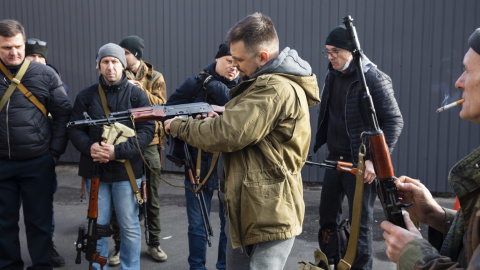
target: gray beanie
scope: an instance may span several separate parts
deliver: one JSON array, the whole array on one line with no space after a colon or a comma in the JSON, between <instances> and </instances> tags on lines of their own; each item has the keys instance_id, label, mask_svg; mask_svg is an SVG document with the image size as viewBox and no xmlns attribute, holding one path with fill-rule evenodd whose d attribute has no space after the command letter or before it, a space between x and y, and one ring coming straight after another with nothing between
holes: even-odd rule
<instances>
[{"instance_id":1,"label":"gray beanie","mask_svg":"<svg viewBox=\"0 0 480 270\"><path fill-rule=\"evenodd\" d=\"M98 63L100 63L102 58L109 56L119 59L125 69L126 67L126 63L125 52L123 48L116 44L112 43L108 43L104 45L99 49L97 59L98 59Z\"/></svg>"},{"instance_id":2,"label":"gray beanie","mask_svg":"<svg viewBox=\"0 0 480 270\"><path fill-rule=\"evenodd\" d=\"M471 35L468 40L468 43L471 48L478 54L480 55L480 28L477 28Z\"/></svg>"}]
</instances>

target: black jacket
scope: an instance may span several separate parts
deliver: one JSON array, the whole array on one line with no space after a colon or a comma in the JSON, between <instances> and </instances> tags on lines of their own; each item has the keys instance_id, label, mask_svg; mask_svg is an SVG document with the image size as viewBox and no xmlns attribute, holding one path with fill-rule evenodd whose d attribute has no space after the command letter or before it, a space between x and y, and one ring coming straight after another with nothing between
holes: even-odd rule
<instances>
[{"instance_id":1,"label":"black jacket","mask_svg":"<svg viewBox=\"0 0 480 270\"><path fill-rule=\"evenodd\" d=\"M403 127L403 119L394 95L392 84L390 77L378 69L365 55L362 59L362 65L366 80L374 105L379 124L384 133L387 145L391 154ZM361 144L361 132L369 130L368 120L362 102L363 93L358 78L350 86L347 93L345 112L345 118L347 130L350 140L351 154L354 162L358 163L358 151ZM327 141L328 113L329 95L331 90L331 85L333 78L331 63L327 74L321 96L321 102L318 120L318 126L314 148L314 153ZM369 149L369 144L367 139L366 144L367 153L365 158L370 160Z\"/></svg>"},{"instance_id":2,"label":"black jacket","mask_svg":"<svg viewBox=\"0 0 480 270\"><path fill-rule=\"evenodd\" d=\"M124 72L121 82L114 85L106 85L101 74L99 79L106 96L108 106L111 112L118 112L133 108L146 107L150 105L147 95L139 88L129 83ZM76 148L81 154L79 168L79 176L90 178L94 175L94 163L90 153L90 146L101 139L102 126L78 126L69 128L68 132L70 140ZM83 112L87 112L92 119L100 119L105 117L98 90L98 84L93 85L84 89L79 93L75 101L71 121L80 120L84 120ZM139 153L136 142L135 137L131 137L128 141L115 145L115 159L130 159L131 164L136 178L140 178L143 173L143 161ZM129 179L123 163L116 161L109 161L111 162L100 164L99 172L101 181L108 182L112 182L125 181ZM135 122L136 131L142 153L153 139L155 126L154 121ZM125 121L121 123L132 128L134 127L130 121Z\"/></svg>"},{"instance_id":3,"label":"black jacket","mask_svg":"<svg viewBox=\"0 0 480 270\"><path fill-rule=\"evenodd\" d=\"M66 125L70 117L72 107L63 87L62 82L54 70L47 66L36 62L31 62L21 81L24 86L43 104L52 117L52 124L32 102L28 100L20 90L16 89L13 93L8 101L0 112L0 159L13 160L25 160L41 156L50 152L53 156L58 158L65 150L68 141ZM0 99L4 95L10 84L10 80L0 71Z\"/></svg>"}]
</instances>

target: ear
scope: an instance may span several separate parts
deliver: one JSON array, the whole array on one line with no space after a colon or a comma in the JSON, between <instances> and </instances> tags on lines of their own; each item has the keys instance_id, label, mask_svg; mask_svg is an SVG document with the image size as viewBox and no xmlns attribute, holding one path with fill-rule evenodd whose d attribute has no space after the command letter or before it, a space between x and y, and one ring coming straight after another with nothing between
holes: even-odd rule
<instances>
[{"instance_id":1,"label":"ear","mask_svg":"<svg viewBox=\"0 0 480 270\"><path fill-rule=\"evenodd\" d=\"M260 51L259 55L260 57L260 65L263 66L270 60L270 55L268 51L264 50L265 51Z\"/></svg>"}]
</instances>

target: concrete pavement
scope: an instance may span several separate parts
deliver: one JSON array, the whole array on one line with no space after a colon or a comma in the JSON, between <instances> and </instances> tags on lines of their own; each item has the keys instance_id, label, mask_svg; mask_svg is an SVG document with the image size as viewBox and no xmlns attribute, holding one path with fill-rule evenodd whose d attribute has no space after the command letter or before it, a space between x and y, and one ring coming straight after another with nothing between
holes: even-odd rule
<instances>
[{"instance_id":1,"label":"concrete pavement","mask_svg":"<svg viewBox=\"0 0 480 270\"><path fill-rule=\"evenodd\" d=\"M57 167L58 182L59 186L54 199L56 229L54 240L57 250L66 259L66 266L57 269L88 269L88 263L82 253L82 263L78 265L74 263L76 255L74 243L76 239L79 225L85 224L87 212L87 202L80 202L81 184L81 178L77 176L77 165L63 164ZM154 261L146 254L146 244L142 244L141 269L190 269L187 261L188 255L187 220L184 193L184 189L171 187L165 183L161 183L159 192L161 208L161 246L168 256L167 262L158 263ZM318 224L318 209L321 186L317 185L304 185L304 197L306 209L303 231L301 235L296 238L294 246L284 269L292 270L299 269L298 261L314 262L313 252L318 246L317 240ZM395 265L389 261L385 254L385 249L380 224L384 219L383 211L377 198L373 228L374 232L374 269L396 269ZM220 222L218 216L218 200L215 195L210 218L214 233L212 240L212 247L208 248L207 255L207 269L216 269L215 265L217 257L218 239ZM23 223L23 219L19 222L22 256L26 267L30 265L30 259L27 248ZM183 174L164 173L162 177L173 184L183 185ZM435 197L443 207L454 208L455 197ZM110 239L110 250L113 250L113 241ZM425 227L421 227L422 233L426 233ZM112 270L120 267L111 267ZM348 213L346 207L344 213Z\"/></svg>"}]
</instances>

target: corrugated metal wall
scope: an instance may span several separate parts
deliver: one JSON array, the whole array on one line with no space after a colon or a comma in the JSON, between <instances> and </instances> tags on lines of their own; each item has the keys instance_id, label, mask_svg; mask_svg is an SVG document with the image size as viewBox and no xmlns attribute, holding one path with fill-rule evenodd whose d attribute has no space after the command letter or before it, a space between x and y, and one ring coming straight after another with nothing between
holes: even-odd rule
<instances>
[{"instance_id":1,"label":"corrugated metal wall","mask_svg":"<svg viewBox=\"0 0 480 270\"><path fill-rule=\"evenodd\" d=\"M233 24L248 14L258 11L269 15L275 23L282 47L288 46L297 50L301 57L309 61L318 77L321 88L328 61L320 53L324 48L324 40L330 29L341 23L344 16L352 15L364 53L383 70L392 77L396 96L405 119L405 126L392 158L397 175L407 175L421 179L430 189L437 191L450 191L446 178L449 169L456 161L479 145L479 126L459 119L458 108L437 115L435 111L448 93L453 101L460 97L460 91L454 90L454 83L462 71L462 58L468 47L466 41L475 28L480 27L480 2L476 0L406 0L402 1L386 0L361 0L357 1L337 0L328 1L310 0L289 1L285 0L254 0L236 1L214 0L81 0L18 0L14 1L1 1L0 18L11 18L19 20L25 27L28 37L36 37L48 41L49 61L61 71L63 80L69 86L72 103L81 89L96 82L97 74L94 68L94 58L99 47L108 42L118 43L125 36L135 34L144 38L146 43L144 59L152 63L165 77L169 95L189 76L197 73L214 59L217 47L225 38L226 33ZM322 181L323 169L305 168L303 174L305 181ZM62 161L78 161L78 154L70 144ZM313 136L315 134L318 109L318 106L311 108ZM322 161L326 155L324 147L314 156L314 161ZM165 162L165 170L178 170L169 162Z\"/></svg>"}]
</instances>

